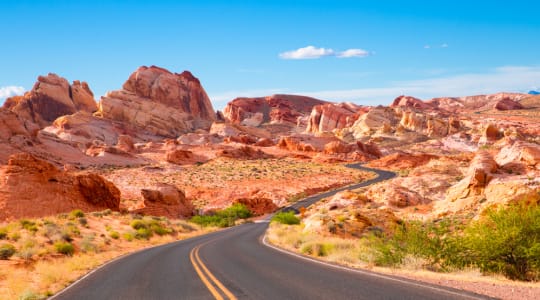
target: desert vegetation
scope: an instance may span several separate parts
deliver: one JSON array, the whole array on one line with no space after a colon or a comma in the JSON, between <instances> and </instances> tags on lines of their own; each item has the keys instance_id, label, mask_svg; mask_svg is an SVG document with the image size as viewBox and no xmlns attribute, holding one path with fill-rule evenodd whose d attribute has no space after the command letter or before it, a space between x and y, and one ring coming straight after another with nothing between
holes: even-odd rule
<instances>
[{"instance_id":1,"label":"desert vegetation","mask_svg":"<svg viewBox=\"0 0 540 300\"><path fill-rule=\"evenodd\" d=\"M90 270L115 257L146 247L182 239L214 230L215 227L208 226L201 228L196 224L180 220L171 220L164 217L155 217L132 214L124 214L107 210L89 213L77 209L71 212L52 217L33 219L24 219L0 224L0 293L2 299L43 299L51 295Z\"/></svg>"},{"instance_id":2,"label":"desert vegetation","mask_svg":"<svg viewBox=\"0 0 540 300\"><path fill-rule=\"evenodd\" d=\"M191 218L191 222L198 224L205 227L209 226L222 227L229 227L234 225L238 220L242 219L244 220L248 218L252 215L251 211L244 205L240 204L236 204L224 209L211 212L206 215L198 215Z\"/></svg>"},{"instance_id":3,"label":"desert vegetation","mask_svg":"<svg viewBox=\"0 0 540 300\"><path fill-rule=\"evenodd\" d=\"M540 281L540 207L536 204L518 203L503 207L489 209L477 220L445 218L434 221L401 221L389 232L373 230L356 239L348 239L329 234L322 234L304 230L304 225L288 225L279 218L275 218L268 235L270 241L282 247L309 255L320 257L338 263L363 267L380 266L384 267L424 269L439 272L449 272L475 268L487 275L501 274L512 280L531 281Z\"/></svg>"}]
</instances>

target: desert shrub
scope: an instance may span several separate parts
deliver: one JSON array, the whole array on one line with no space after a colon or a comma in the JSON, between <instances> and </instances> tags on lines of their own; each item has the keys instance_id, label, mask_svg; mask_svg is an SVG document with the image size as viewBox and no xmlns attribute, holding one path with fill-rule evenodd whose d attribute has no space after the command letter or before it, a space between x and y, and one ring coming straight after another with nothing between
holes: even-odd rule
<instances>
[{"instance_id":1,"label":"desert shrub","mask_svg":"<svg viewBox=\"0 0 540 300\"><path fill-rule=\"evenodd\" d=\"M72 256L75 251L74 247L71 243L67 242L59 241L54 244L55 251L57 252L68 256Z\"/></svg>"},{"instance_id":2,"label":"desert shrub","mask_svg":"<svg viewBox=\"0 0 540 300\"><path fill-rule=\"evenodd\" d=\"M70 212L70 217L74 219L77 218L81 218L85 216L84 212L83 211L79 209L76 209Z\"/></svg>"},{"instance_id":3,"label":"desert shrub","mask_svg":"<svg viewBox=\"0 0 540 300\"><path fill-rule=\"evenodd\" d=\"M147 228L138 228L135 234L135 238L138 239L149 239L153 234L151 229Z\"/></svg>"},{"instance_id":4,"label":"desert shrub","mask_svg":"<svg viewBox=\"0 0 540 300\"><path fill-rule=\"evenodd\" d=\"M406 222L401 224L396 227L393 233L378 235L372 234L368 239L371 246L375 251L375 264L383 266L396 266L400 265L405 257L410 256L422 258L425 262L425 267L434 270L445 270L463 265L459 255L462 251L459 235L455 234L459 227L457 223L449 219L433 222L424 223L417 221Z\"/></svg>"},{"instance_id":5,"label":"desert shrub","mask_svg":"<svg viewBox=\"0 0 540 300\"><path fill-rule=\"evenodd\" d=\"M35 222L29 220L23 219L19 221L19 222L22 228L34 233L38 231L38 228Z\"/></svg>"},{"instance_id":6,"label":"desert shrub","mask_svg":"<svg viewBox=\"0 0 540 300\"><path fill-rule=\"evenodd\" d=\"M6 239L8 236L8 232L7 228L0 228L0 240Z\"/></svg>"},{"instance_id":7,"label":"desert shrub","mask_svg":"<svg viewBox=\"0 0 540 300\"><path fill-rule=\"evenodd\" d=\"M300 224L300 218L296 217L293 211L288 211L290 212L279 212L275 214L274 215L271 220L273 221L271 222L277 222L283 224L291 225L295 225Z\"/></svg>"},{"instance_id":8,"label":"desert shrub","mask_svg":"<svg viewBox=\"0 0 540 300\"><path fill-rule=\"evenodd\" d=\"M130 224L131 227L136 230L143 228L147 228L147 224L141 219L135 219L137 220L133 220Z\"/></svg>"},{"instance_id":9,"label":"desert shrub","mask_svg":"<svg viewBox=\"0 0 540 300\"><path fill-rule=\"evenodd\" d=\"M484 272L491 273L501 273L510 279L525 280L540 280L540 206L536 205L516 204L505 208L488 210L484 218L472 224L465 230L463 239L466 250L464 259L477 266Z\"/></svg>"},{"instance_id":10,"label":"desert shrub","mask_svg":"<svg viewBox=\"0 0 540 300\"><path fill-rule=\"evenodd\" d=\"M328 256L334 248L334 245L333 245L329 243L309 243L302 246L301 251L304 254L312 255L322 257Z\"/></svg>"},{"instance_id":11,"label":"desert shrub","mask_svg":"<svg viewBox=\"0 0 540 300\"><path fill-rule=\"evenodd\" d=\"M87 226L88 222L86 218L82 217L78 218L79 225L80 224L84 226Z\"/></svg>"},{"instance_id":12,"label":"desert shrub","mask_svg":"<svg viewBox=\"0 0 540 300\"><path fill-rule=\"evenodd\" d=\"M8 259L16 253L16 249L13 245L9 244L3 244L1 245L0 246L0 260L6 260Z\"/></svg>"},{"instance_id":13,"label":"desert shrub","mask_svg":"<svg viewBox=\"0 0 540 300\"><path fill-rule=\"evenodd\" d=\"M131 232L127 232L122 235L122 236L126 241L130 241L131 243L135 237L135 233Z\"/></svg>"},{"instance_id":14,"label":"desert shrub","mask_svg":"<svg viewBox=\"0 0 540 300\"><path fill-rule=\"evenodd\" d=\"M95 235L93 234L89 234L91 235L85 235L82 239L80 243L80 248L83 252L87 253L88 252L98 252L98 246L94 243Z\"/></svg>"},{"instance_id":15,"label":"desert shrub","mask_svg":"<svg viewBox=\"0 0 540 300\"><path fill-rule=\"evenodd\" d=\"M109 234L109 236L113 239L118 239L120 236L118 232L116 231L111 231Z\"/></svg>"},{"instance_id":16,"label":"desert shrub","mask_svg":"<svg viewBox=\"0 0 540 300\"><path fill-rule=\"evenodd\" d=\"M213 215L201 215L195 216L191 218L191 222L198 224L202 226L209 226L226 227L233 226L238 219L243 219L251 217L251 213L245 205L241 204L235 204L225 209L216 211Z\"/></svg>"},{"instance_id":17,"label":"desert shrub","mask_svg":"<svg viewBox=\"0 0 540 300\"><path fill-rule=\"evenodd\" d=\"M17 241L21 238L21 236L19 232L14 232L9 235L9 239L16 242Z\"/></svg>"}]
</instances>

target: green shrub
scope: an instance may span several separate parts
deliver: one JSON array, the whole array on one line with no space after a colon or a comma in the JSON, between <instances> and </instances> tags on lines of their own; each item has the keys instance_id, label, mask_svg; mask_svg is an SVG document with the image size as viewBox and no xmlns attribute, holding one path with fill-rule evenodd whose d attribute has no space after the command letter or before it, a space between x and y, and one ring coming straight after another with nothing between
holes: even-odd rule
<instances>
[{"instance_id":1,"label":"green shrub","mask_svg":"<svg viewBox=\"0 0 540 300\"><path fill-rule=\"evenodd\" d=\"M496 210L489 210L484 218L472 224L465 230L464 243L467 251L463 257L471 263L479 267L483 272L492 273L501 273L510 279L525 280L540 280L540 206L536 205L517 204Z\"/></svg>"},{"instance_id":2,"label":"green shrub","mask_svg":"<svg viewBox=\"0 0 540 300\"><path fill-rule=\"evenodd\" d=\"M55 251L57 252L68 256L72 256L75 251L74 246L71 244L72 243L59 241L54 244Z\"/></svg>"},{"instance_id":3,"label":"green shrub","mask_svg":"<svg viewBox=\"0 0 540 300\"><path fill-rule=\"evenodd\" d=\"M148 228L138 228L135 234L135 238L138 239L146 239L146 240L153 236L152 231L152 230Z\"/></svg>"},{"instance_id":4,"label":"green shrub","mask_svg":"<svg viewBox=\"0 0 540 300\"><path fill-rule=\"evenodd\" d=\"M141 219L135 219L137 220L133 220L130 225L133 229L137 230L142 228L146 228L148 227L146 223Z\"/></svg>"},{"instance_id":5,"label":"green shrub","mask_svg":"<svg viewBox=\"0 0 540 300\"><path fill-rule=\"evenodd\" d=\"M242 219L249 218L252 214L246 206L242 204L235 204L225 209L220 210L211 215L201 215L195 216L191 218L191 222L198 224L202 226L209 226L226 227L233 226L238 219Z\"/></svg>"},{"instance_id":6,"label":"green shrub","mask_svg":"<svg viewBox=\"0 0 540 300\"><path fill-rule=\"evenodd\" d=\"M8 236L8 232L7 228L0 228L0 240L6 239Z\"/></svg>"},{"instance_id":7,"label":"green shrub","mask_svg":"<svg viewBox=\"0 0 540 300\"><path fill-rule=\"evenodd\" d=\"M300 224L300 218L299 218L291 211L287 212L279 212L275 214L274 215L271 220L271 221L281 223L281 224L294 225Z\"/></svg>"},{"instance_id":8,"label":"green shrub","mask_svg":"<svg viewBox=\"0 0 540 300\"><path fill-rule=\"evenodd\" d=\"M35 222L29 220L23 219L19 221L19 222L22 228L34 233L38 231L38 228Z\"/></svg>"},{"instance_id":9,"label":"green shrub","mask_svg":"<svg viewBox=\"0 0 540 300\"><path fill-rule=\"evenodd\" d=\"M98 252L98 246L94 243L95 235L93 234L89 234L91 235L85 235L81 241L80 244L80 248L83 252L87 253L88 252Z\"/></svg>"},{"instance_id":10,"label":"green shrub","mask_svg":"<svg viewBox=\"0 0 540 300\"><path fill-rule=\"evenodd\" d=\"M3 244L1 245L0 246L0 260L6 260L8 259L16 253L16 249L13 245L9 244Z\"/></svg>"},{"instance_id":11,"label":"green shrub","mask_svg":"<svg viewBox=\"0 0 540 300\"><path fill-rule=\"evenodd\" d=\"M122 235L122 236L125 240L131 242L135 237L135 233L131 232L127 232Z\"/></svg>"},{"instance_id":12,"label":"green shrub","mask_svg":"<svg viewBox=\"0 0 540 300\"><path fill-rule=\"evenodd\" d=\"M333 249L334 249L334 245L327 243L310 243L305 245L301 248L301 252L304 254L312 255L322 257L328 256Z\"/></svg>"},{"instance_id":13,"label":"green shrub","mask_svg":"<svg viewBox=\"0 0 540 300\"><path fill-rule=\"evenodd\" d=\"M118 239L120 236L118 232L116 231L111 231L109 234L109 236L113 239Z\"/></svg>"},{"instance_id":14,"label":"green shrub","mask_svg":"<svg viewBox=\"0 0 540 300\"><path fill-rule=\"evenodd\" d=\"M85 216L84 212L83 211L79 209L76 209L70 212L70 217L74 219L77 218L81 218Z\"/></svg>"}]
</instances>

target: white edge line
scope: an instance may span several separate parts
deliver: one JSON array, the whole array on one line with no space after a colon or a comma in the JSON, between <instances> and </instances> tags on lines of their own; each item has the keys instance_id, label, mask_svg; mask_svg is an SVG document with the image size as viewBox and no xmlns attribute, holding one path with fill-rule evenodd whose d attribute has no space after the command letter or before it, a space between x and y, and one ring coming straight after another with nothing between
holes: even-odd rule
<instances>
[{"instance_id":1,"label":"white edge line","mask_svg":"<svg viewBox=\"0 0 540 300\"><path fill-rule=\"evenodd\" d=\"M477 297L470 295L436 287L426 284L419 283L412 281L404 280L371 271L369 272L359 269L347 267L330 263L312 258L301 255L270 244L267 241L267 236L266 231L262 241L263 245L285 254L309 261L327 266L334 268L353 272L358 273L369 276L381 278L419 287L426 288L462 297L466 297L472 299L483 299L490 298L489 296L483 297Z\"/></svg>"}]
</instances>

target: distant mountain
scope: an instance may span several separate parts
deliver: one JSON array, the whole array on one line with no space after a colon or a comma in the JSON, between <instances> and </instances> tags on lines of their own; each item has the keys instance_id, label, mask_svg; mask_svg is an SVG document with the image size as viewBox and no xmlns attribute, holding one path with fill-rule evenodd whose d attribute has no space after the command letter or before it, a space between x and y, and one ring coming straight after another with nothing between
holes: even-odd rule
<instances>
[{"instance_id":1,"label":"distant mountain","mask_svg":"<svg viewBox=\"0 0 540 300\"><path fill-rule=\"evenodd\" d=\"M532 90L528 92L528 94L533 95L540 95L540 91L534 91Z\"/></svg>"}]
</instances>

